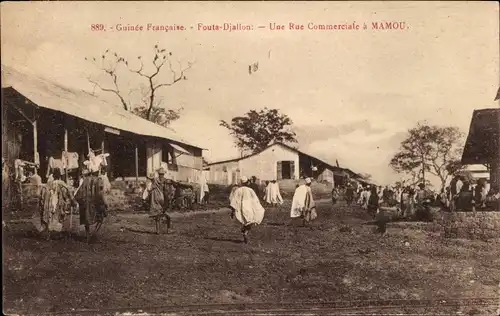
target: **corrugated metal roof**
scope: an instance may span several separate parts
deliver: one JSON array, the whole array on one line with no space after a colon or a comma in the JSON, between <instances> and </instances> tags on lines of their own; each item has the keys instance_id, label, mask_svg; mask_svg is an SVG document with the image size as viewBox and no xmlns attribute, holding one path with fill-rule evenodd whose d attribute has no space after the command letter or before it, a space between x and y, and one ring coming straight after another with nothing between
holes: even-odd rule
<instances>
[{"instance_id":1,"label":"corrugated metal roof","mask_svg":"<svg viewBox=\"0 0 500 316\"><path fill-rule=\"evenodd\" d=\"M156 137L166 139L201 149L203 148L184 140L177 132L172 129L161 126L139 117L132 113L127 111L122 108L104 101L86 92L75 90L41 78L24 74L7 66L2 65L2 88L11 87L38 106L49 109L62 112L88 121L97 123L117 129L140 135Z\"/></svg>"}]
</instances>

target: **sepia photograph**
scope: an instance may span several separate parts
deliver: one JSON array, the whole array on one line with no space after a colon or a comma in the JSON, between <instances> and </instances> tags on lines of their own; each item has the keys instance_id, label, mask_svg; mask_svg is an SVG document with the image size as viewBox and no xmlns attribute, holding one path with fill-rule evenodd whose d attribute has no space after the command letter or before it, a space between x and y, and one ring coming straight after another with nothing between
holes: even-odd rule
<instances>
[{"instance_id":1,"label":"sepia photograph","mask_svg":"<svg viewBox=\"0 0 500 316\"><path fill-rule=\"evenodd\" d=\"M1 2L2 234L2 278L3 314L8 315L444 315L500 315L500 6L495 1L164 1L63 1L21 2Z\"/></svg>"}]
</instances>

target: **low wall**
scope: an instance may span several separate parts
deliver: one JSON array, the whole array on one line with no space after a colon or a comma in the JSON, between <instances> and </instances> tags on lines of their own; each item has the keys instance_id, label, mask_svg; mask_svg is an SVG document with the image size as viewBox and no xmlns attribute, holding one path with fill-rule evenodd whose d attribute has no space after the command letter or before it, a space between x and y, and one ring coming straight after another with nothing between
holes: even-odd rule
<instances>
[{"instance_id":1,"label":"low wall","mask_svg":"<svg viewBox=\"0 0 500 316\"><path fill-rule=\"evenodd\" d=\"M500 212L442 212L436 222L444 232L444 236L449 238L487 239L496 238L500 238Z\"/></svg>"}]
</instances>

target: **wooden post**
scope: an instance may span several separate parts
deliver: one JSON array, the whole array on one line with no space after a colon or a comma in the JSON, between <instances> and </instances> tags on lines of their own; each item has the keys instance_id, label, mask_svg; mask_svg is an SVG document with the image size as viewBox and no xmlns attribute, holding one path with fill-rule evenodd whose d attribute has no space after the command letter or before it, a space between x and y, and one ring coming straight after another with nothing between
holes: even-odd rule
<instances>
[{"instance_id":1,"label":"wooden post","mask_svg":"<svg viewBox=\"0 0 500 316\"><path fill-rule=\"evenodd\" d=\"M65 160L66 160L65 171L65 180L67 184L68 182L68 176L67 161L68 143L68 131L66 127L65 125L64 130L64 151L66 155L66 158L65 155L62 155L62 159Z\"/></svg>"},{"instance_id":2,"label":"wooden post","mask_svg":"<svg viewBox=\"0 0 500 316\"><path fill-rule=\"evenodd\" d=\"M33 127L34 149L34 163L39 163L41 162L37 161L38 151L37 127L37 123L36 118L33 122ZM35 174L37 174L37 169L35 166ZM39 161L39 156L38 159Z\"/></svg>"},{"instance_id":3,"label":"wooden post","mask_svg":"<svg viewBox=\"0 0 500 316\"><path fill-rule=\"evenodd\" d=\"M87 144L88 148L88 153L90 153L91 146L90 145L90 139L88 129L87 127L86 129Z\"/></svg>"},{"instance_id":4,"label":"wooden post","mask_svg":"<svg viewBox=\"0 0 500 316\"><path fill-rule=\"evenodd\" d=\"M139 174L138 167L138 147L136 143L135 148L135 169L136 179L136 183L138 183L138 178Z\"/></svg>"},{"instance_id":5,"label":"wooden post","mask_svg":"<svg viewBox=\"0 0 500 316\"><path fill-rule=\"evenodd\" d=\"M101 144L101 154L102 154L106 153L103 151L105 150L104 145L105 132L103 131L102 139ZM101 175L101 165L99 168L100 172ZM105 158L104 158L105 160L107 159Z\"/></svg>"}]
</instances>

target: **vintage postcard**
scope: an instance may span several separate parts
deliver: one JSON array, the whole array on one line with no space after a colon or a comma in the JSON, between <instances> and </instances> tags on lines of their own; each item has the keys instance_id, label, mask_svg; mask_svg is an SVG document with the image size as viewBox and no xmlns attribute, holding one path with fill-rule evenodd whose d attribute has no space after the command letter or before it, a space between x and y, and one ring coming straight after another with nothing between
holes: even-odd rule
<instances>
[{"instance_id":1,"label":"vintage postcard","mask_svg":"<svg viewBox=\"0 0 500 316\"><path fill-rule=\"evenodd\" d=\"M8 315L481 315L500 315L500 69L499 6L497 2L344 1L300 2L213 1L199 2L67 2L5 2L1 3L3 312Z\"/></svg>"}]
</instances>

